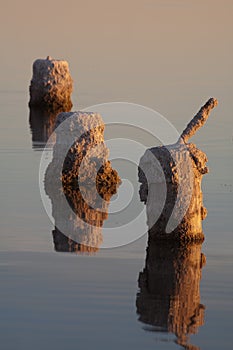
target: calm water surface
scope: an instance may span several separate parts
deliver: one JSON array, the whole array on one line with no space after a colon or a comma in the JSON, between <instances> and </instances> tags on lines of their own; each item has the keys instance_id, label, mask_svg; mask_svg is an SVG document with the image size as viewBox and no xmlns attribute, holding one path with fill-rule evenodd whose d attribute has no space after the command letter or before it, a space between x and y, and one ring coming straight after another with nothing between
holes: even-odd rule
<instances>
[{"instance_id":1,"label":"calm water surface","mask_svg":"<svg viewBox=\"0 0 233 350\"><path fill-rule=\"evenodd\" d=\"M233 189L232 140L229 136L230 120L217 136L218 121L213 121L213 125L209 127L209 138L198 136L196 141L201 149L207 153L212 172L203 179L204 202L209 214L203 224L206 240L202 247L190 247L184 258L182 249L176 254L169 248L159 250L151 245L146 252L147 240L146 235L134 243L121 248L100 251L90 255L55 252L52 233L53 227L43 207L39 191L38 170L42 149L35 135L33 143L29 122L28 96L26 92L0 92L1 118L0 141L1 173L0 188L1 218L0 223L1 233L0 276L1 281L0 298L1 309L0 328L1 346L3 350L22 349L123 349L212 349L232 349L232 315L233 311L232 294L233 287L232 224ZM206 263L200 263L203 258L202 252L206 258ZM39 133L38 126L33 130Z\"/></svg>"}]
</instances>

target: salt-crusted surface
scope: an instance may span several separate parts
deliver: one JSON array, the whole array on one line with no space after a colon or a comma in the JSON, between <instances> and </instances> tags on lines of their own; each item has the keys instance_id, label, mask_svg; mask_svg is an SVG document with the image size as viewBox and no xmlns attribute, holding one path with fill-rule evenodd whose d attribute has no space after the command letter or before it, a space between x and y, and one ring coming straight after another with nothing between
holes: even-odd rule
<instances>
[{"instance_id":1,"label":"salt-crusted surface","mask_svg":"<svg viewBox=\"0 0 233 350\"><path fill-rule=\"evenodd\" d=\"M30 86L30 99L29 106L38 106L42 108L44 106L49 107L55 109L62 106L65 111L70 109L72 106L71 98L71 94L73 89L73 81L70 74L68 62L63 60L56 60L48 56L47 59L37 59L33 64L33 75Z\"/></svg>"},{"instance_id":2,"label":"salt-crusted surface","mask_svg":"<svg viewBox=\"0 0 233 350\"><path fill-rule=\"evenodd\" d=\"M193 144L186 144L187 140L204 124L208 117L210 112L217 104L217 100L211 98L200 110L188 125L184 131L176 144L148 149L140 160L139 169L140 195L141 201L145 201L147 208L147 218L150 236L154 238L163 238L190 240L203 240L204 236L202 229L202 220L207 216L207 211L204 207L201 186L202 176L208 172L206 165L207 159L206 155ZM169 233L168 228L169 224L172 229Z\"/></svg>"}]
</instances>

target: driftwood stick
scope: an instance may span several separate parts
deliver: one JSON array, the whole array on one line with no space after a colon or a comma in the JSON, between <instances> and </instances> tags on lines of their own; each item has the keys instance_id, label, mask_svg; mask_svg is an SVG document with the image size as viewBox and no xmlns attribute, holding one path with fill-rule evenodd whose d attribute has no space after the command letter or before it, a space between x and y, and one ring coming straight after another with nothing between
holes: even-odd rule
<instances>
[{"instance_id":1,"label":"driftwood stick","mask_svg":"<svg viewBox=\"0 0 233 350\"><path fill-rule=\"evenodd\" d=\"M217 106L218 102L216 98L210 98L194 117L187 126L182 133L178 141L178 143L187 143L189 139L190 138L195 134L197 130L201 128L204 125L208 118L212 109Z\"/></svg>"}]
</instances>

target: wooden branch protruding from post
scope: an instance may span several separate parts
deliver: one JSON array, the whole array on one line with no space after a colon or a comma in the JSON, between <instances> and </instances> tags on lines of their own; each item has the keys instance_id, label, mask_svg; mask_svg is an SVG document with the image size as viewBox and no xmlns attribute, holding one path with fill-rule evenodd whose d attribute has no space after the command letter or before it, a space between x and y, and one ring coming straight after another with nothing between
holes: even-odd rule
<instances>
[{"instance_id":1,"label":"wooden branch protruding from post","mask_svg":"<svg viewBox=\"0 0 233 350\"><path fill-rule=\"evenodd\" d=\"M197 113L187 126L182 133L178 141L178 143L187 143L188 141L196 132L199 129L204 125L208 118L212 109L218 105L218 100L214 98L210 98L206 103L204 106L202 106L198 113Z\"/></svg>"}]
</instances>

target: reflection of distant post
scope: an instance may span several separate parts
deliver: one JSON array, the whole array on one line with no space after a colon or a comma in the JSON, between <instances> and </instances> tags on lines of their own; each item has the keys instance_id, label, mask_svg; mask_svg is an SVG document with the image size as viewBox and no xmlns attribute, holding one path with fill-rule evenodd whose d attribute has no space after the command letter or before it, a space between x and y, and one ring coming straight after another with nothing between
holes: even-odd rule
<instances>
[{"instance_id":1,"label":"reflection of distant post","mask_svg":"<svg viewBox=\"0 0 233 350\"><path fill-rule=\"evenodd\" d=\"M140 273L138 282L140 290L138 294L136 303L140 321L154 327L154 331L166 331L174 333L177 337L177 343L185 347L185 349L198 349L188 343L188 336L197 333L199 327L204 324L204 307L200 302L200 288L201 270L206 258L201 252L201 244L190 243L185 245L180 243L168 242L162 244L149 239L147 250L146 263L144 270Z\"/></svg>"},{"instance_id":2,"label":"reflection of distant post","mask_svg":"<svg viewBox=\"0 0 233 350\"><path fill-rule=\"evenodd\" d=\"M56 109L55 110L51 109L34 107L30 107L30 109L29 122L32 135L32 146L34 149L39 148L43 148L46 144L49 138L53 132L57 115L61 112L65 111L64 108Z\"/></svg>"}]
</instances>

